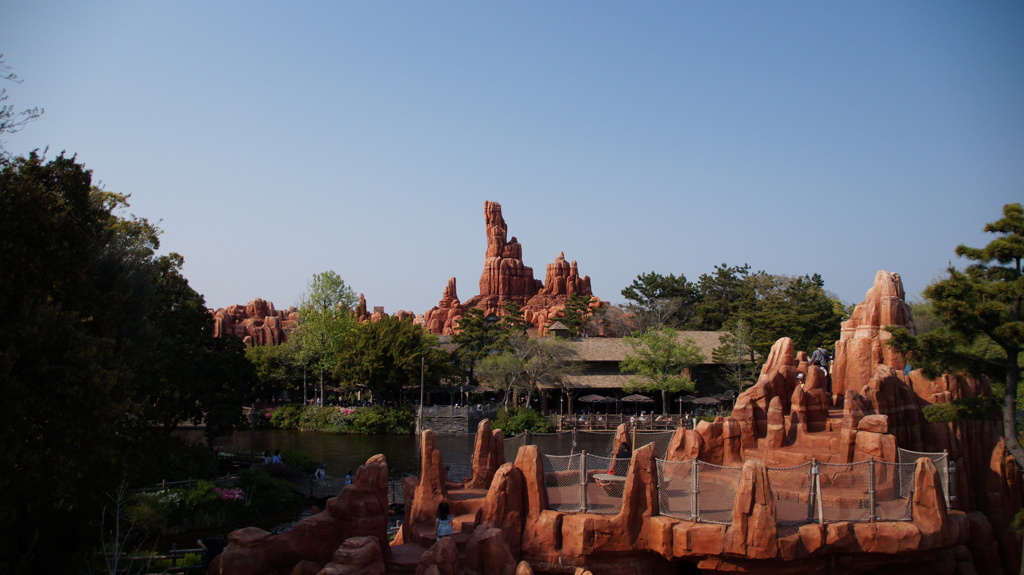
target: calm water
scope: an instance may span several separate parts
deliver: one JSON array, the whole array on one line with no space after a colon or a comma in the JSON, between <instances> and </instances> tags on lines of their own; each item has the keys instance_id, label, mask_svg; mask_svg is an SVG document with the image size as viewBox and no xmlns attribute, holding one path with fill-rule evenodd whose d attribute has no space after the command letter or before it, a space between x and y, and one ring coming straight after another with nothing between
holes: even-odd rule
<instances>
[{"instance_id":1,"label":"calm water","mask_svg":"<svg viewBox=\"0 0 1024 575\"><path fill-rule=\"evenodd\" d=\"M216 438L213 446L219 451L246 455L252 449L257 453L292 450L305 452L317 463L325 463L328 476L343 477L349 470L354 471L374 455L383 454L388 461L389 474L394 479L418 473L416 439L415 435L379 435L369 436L306 432L291 430L258 430L254 432L238 432L228 437ZM184 438L194 441L201 439L202 431L182 431Z\"/></svg>"}]
</instances>

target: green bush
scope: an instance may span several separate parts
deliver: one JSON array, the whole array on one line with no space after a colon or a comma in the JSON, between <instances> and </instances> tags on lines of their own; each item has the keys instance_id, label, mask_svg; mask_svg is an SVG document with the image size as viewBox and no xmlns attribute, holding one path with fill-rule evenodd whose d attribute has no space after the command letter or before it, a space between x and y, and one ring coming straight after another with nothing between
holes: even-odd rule
<instances>
[{"instance_id":1,"label":"green bush","mask_svg":"<svg viewBox=\"0 0 1024 575\"><path fill-rule=\"evenodd\" d=\"M1001 404L997 398L990 396L978 396L967 398L955 399L950 403L929 405L922 410L925 420L930 423L947 423L955 421L986 420L998 411Z\"/></svg>"},{"instance_id":2,"label":"green bush","mask_svg":"<svg viewBox=\"0 0 1024 575\"><path fill-rule=\"evenodd\" d=\"M281 405L273 409L270 416L270 424L274 427L284 429L298 429L301 418L302 411L304 406L300 404L288 404Z\"/></svg>"},{"instance_id":3,"label":"green bush","mask_svg":"<svg viewBox=\"0 0 1024 575\"><path fill-rule=\"evenodd\" d=\"M498 411L492 423L493 428L501 429L507 438L527 432L540 433L551 433L555 429L552 422L531 408L525 407L513 407L507 410L503 409Z\"/></svg>"},{"instance_id":4,"label":"green bush","mask_svg":"<svg viewBox=\"0 0 1024 575\"><path fill-rule=\"evenodd\" d=\"M241 469L237 482L238 486L245 490L250 515L261 516L278 512L286 508L299 496L292 490L290 482L272 477L264 468Z\"/></svg>"},{"instance_id":5,"label":"green bush","mask_svg":"<svg viewBox=\"0 0 1024 575\"><path fill-rule=\"evenodd\" d=\"M373 406L372 407L360 408L355 411L349 423L348 430L351 433L367 435L388 435L411 434L415 429L415 414L410 407L393 408Z\"/></svg>"},{"instance_id":6,"label":"green bush","mask_svg":"<svg viewBox=\"0 0 1024 575\"><path fill-rule=\"evenodd\" d=\"M311 473L315 470L316 465L308 454L304 452L296 450L286 450L281 452L281 458L283 463L305 473Z\"/></svg>"}]
</instances>

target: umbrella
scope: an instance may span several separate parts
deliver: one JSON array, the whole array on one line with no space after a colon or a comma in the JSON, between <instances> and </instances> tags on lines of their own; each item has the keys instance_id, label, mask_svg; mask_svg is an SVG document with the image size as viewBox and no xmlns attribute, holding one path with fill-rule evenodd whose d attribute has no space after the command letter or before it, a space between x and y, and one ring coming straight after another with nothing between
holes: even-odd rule
<instances>
[{"instance_id":1,"label":"umbrella","mask_svg":"<svg viewBox=\"0 0 1024 575\"><path fill-rule=\"evenodd\" d=\"M631 403L654 403L653 399L649 397L641 395L629 395L629 396L622 398L621 401Z\"/></svg>"},{"instance_id":2,"label":"umbrella","mask_svg":"<svg viewBox=\"0 0 1024 575\"><path fill-rule=\"evenodd\" d=\"M595 394L590 394L579 398L578 401L590 403L612 403L616 401L614 399L609 397Z\"/></svg>"},{"instance_id":3,"label":"umbrella","mask_svg":"<svg viewBox=\"0 0 1024 575\"><path fill-rule=\"evenodd\" d=\"M676 402L683 403L692 402L696 399L694 396L690 395L685 395L679 397L675 399Z\"/></svg>"},{"instance_id":4,"label":"umbrella","mask_svg":"<svg viewBox=\"0 0 1024 575\"><path fill-rule=\"evenodd\" d=\"M722 402L713 397L702 397L693 400L693 403L699 405L717 405Z\"/></svg>"}]
</instances>

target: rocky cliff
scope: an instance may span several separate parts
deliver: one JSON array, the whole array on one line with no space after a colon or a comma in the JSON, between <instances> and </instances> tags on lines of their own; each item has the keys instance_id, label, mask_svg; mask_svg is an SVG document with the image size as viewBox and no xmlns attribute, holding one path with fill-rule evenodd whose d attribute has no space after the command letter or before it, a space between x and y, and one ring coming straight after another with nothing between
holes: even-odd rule
<instances>
[{"instance_id":1,"label":"rocky cliff","mask_svg":"<svg viewBox=\"0 0 1024 575\"><path fill-rule=\"evenodd\" d=\"M431 332L440 335L450 335L456 332L458 321L466 310L476 307L483 310L485 314L503 315L505 304L512 302L522 307L525 321L542 330L550 317L556 316L564 307L569 295L576 294L591 296L593 306L608 305L593 297L590 278L579 274L577 262L565 260L564 253L559 253L554 262L547 265L544 281L535 279L533 269L524 264L522 246L515 236L508 240L508 227L502 215L500 203L487 201L484 206L485 235L487 242L483 270L479 282L479 294L462 303L457 295L455 278L449 279L439 304L424 314L424 323Z\"/></svg>"}]
</instances>

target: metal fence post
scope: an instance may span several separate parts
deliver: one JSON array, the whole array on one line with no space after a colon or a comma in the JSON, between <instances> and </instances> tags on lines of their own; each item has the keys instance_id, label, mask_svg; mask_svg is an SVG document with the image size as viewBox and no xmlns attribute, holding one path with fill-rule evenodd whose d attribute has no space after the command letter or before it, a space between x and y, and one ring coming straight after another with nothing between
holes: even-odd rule
<instances>
[{"instance_id":1,"label":"metal fence post","mask_svg":"<svg viewBox=\"0 0 1024 575\"><path fill-rule=\"evenodd\" d=\"M947 495L949 508L955 508L957 504L955 484L956 472L956 463L947 459L947 467L949 491Z\"/></svg>"},{"instance_id":2,"label":"metal fence post","mask_svg":"<svg viewBox=\"0 0 1024 575\"><path fill-rule=\"evenodd\" d=\"M815 497L815 466L812 462L808 469L808 481L807 504L807 518L808 522L813 522L815 505L814 501Z\"/></svg>"},{"instance_id":3,"label":"metal fence post","mask_svg":"<svg viewBox=\"0 0 1024 575\"><path fill-rule=\"evenodd\" d=\"M581 450L581 468L580 479L581 499L580 497L581 505L581 512L586 513L587 511L587 463L586 450Z\"/></svg>"},{"instance_id":4,"label":"metal fence post","mask_svg":"<svg viewBox=\"0 0 1024 575\"><path fill-rule=\"evenodd\" d=\"M873 523L876 521L876 511L877 507L876 494L876 469L875 458L871 457L869 461L869 480L868 484L869 514L869 521Z\"/></svg>"},{"instance_id":5,"label":"metal fence post","mask_svg":"<svg viewBox=\"0 0 1024 575\"><path fill-rule=\"evenodd\" d=\"M697 459L691 459L691 513L694 522L699 522L700 509L699 504L699 463Z\"/></svg>"},{"instance_id":6,"label":"metal fence post","mask_svg":"<svg viewBox=\"0 0 1024 575\"><path fill-rule=\"evenodd\" d=\"M532 445L532 437L531 433L528 429L525 433L526 437L525 438L525 445Z\"/></svg>"},{"instance_id":7,"label":"metal fence post","mask_svg":"<svg viewBox=\"0 0 1024 575\"><path fill-rule=\"evenodd\" d=\"M821 498L820 467L816 459L817 458L812 458L812 464L813 492L817 513L817 517L819 525L823 525L823 510Z\"/></svg>"}]
</instances>

